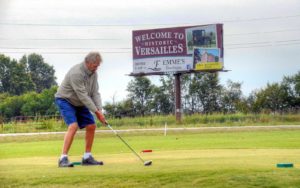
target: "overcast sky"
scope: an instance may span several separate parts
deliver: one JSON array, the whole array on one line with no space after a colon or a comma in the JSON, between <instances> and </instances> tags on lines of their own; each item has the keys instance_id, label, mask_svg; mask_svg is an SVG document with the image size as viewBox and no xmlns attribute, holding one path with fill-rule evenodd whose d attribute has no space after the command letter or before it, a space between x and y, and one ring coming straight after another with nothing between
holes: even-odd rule
<instances>
[{"instance_id":1,"label":"overcast sky","mask_svg":"<svg viewBox=\"0 0 300 188\"><path fill-rule=\"evenodd\" d=\"M292 75L300 70L300 0L228 0L224 1L214 0L205 1L193 0L130 0L123 1L111 0L76 0L0 0L0 52L15 59L20 59L22 55L34 52L41 54L47 63L54 66L58 83L62 81L69 68L82 61L87 52L97 50L103 55L104 62L99 71L99 83L103 101L111 101L114 94L117 100L122 100L127 96L126 88L128 83L132 78L125 75L132 72L132 58L131 45L132 30L160 28L193 25L198 25L218 23L223 23L224 37L224 68L232 71L220 74L221 83L225 84L228 79L237 82L242 82L243 93L247 95L252 91L263 87L268 83L279 82L284 75ZM153 82L157 83L158 76L149 77Z\"/></svg>"}]
</instances>

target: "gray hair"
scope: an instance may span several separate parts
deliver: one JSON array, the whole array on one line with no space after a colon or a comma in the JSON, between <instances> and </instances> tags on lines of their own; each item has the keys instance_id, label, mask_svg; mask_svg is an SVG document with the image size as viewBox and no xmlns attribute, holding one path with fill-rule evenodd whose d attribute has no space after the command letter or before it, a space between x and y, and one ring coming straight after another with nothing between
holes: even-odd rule
<instances>
[{"instance_id":1,"label":"gray hair","mask_svg":"<svg viewBox=\"0 0 300 188\"><path fill-rule=\"evenodd\" d=\"M92 52L88 53L89 54L85 57L85 61L86 63L91 62L96 63L94 62L98 61L102 62L102 58L99 52Z\"/></svg>"}]
</instances>

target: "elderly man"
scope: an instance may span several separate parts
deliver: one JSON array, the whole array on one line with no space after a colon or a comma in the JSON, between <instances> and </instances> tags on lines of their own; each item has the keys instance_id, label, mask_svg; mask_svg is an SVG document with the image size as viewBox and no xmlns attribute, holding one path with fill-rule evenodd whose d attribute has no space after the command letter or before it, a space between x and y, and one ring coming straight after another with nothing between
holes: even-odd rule
<instances>
[{"instance_id":1,"label":"elderly man","mask_svg":"<svg viewBox=\"0 0 300 188\"><path fill-rule=\"evenodd\" d=\"M75 134L78 128L82 129L86 128L85 143L85 152L82 159L82 165L103 165L103 161L96 161L92 156L91 152L96 126L95 121L91 113L92 111L103 125L107 124L105 118L101 111L102 110L100 94L98 91L97 70L103 60L98 52L91 52L85 57L85 61L72 67L66 75L55 96L55 101L66 124L67 124L68 128L64 138L64 142L61 156L58 163L58 167L73 167L73 164L69 162L68 156L68 152L71 146Z\"/></svg>"}]
</instances>

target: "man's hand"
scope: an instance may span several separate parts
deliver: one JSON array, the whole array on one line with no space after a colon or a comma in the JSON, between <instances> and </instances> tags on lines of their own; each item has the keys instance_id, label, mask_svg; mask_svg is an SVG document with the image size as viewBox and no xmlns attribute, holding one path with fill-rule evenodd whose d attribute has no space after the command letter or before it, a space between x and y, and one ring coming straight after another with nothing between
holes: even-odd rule
<instances>
[{"instance_id":1,"label":"man's hand","mask_svg":"<svg viewBox=\"0 0 300 188\"><path fill-rule=\"evenodd\" d=\"M95 113L98 119L103 125L107 125L106 119L105 118L103 114L102 114L98 109Z\"/></svg>"}]
</instances>

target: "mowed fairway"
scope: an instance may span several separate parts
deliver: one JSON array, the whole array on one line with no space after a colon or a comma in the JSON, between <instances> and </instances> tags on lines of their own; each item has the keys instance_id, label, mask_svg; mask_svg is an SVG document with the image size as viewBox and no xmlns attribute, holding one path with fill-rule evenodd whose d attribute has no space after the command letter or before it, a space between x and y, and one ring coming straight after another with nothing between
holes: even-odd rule
<instances>
[{"instance_id":1,"label":"mowed fairway","mask_svg":"<svg viewBox=\"0 0 300 188\"><path fill-rule=\"evenodd\" d=\"M112 134L102 133L97 134L94 145L93 152L95 158L103 160L106 165L90 167L78 166L67 169L57 168L57 162L61 148L63 135L29 136L0 138L0 187L157 187L237 187L300 187L300 130L284 130L227 132L170 132L166 137L161 133L119 133L145 160L153 160L153 165L148 167L144 166L117 137ZM75 139L70 154L70 161L80 161L84 146L84 135L78 135ZM287 169L276 168L276 164L282 162L293 162L296 167ZM144 149L152 149L153 153L139 153Z\"/></svg>"}]
</instances>

